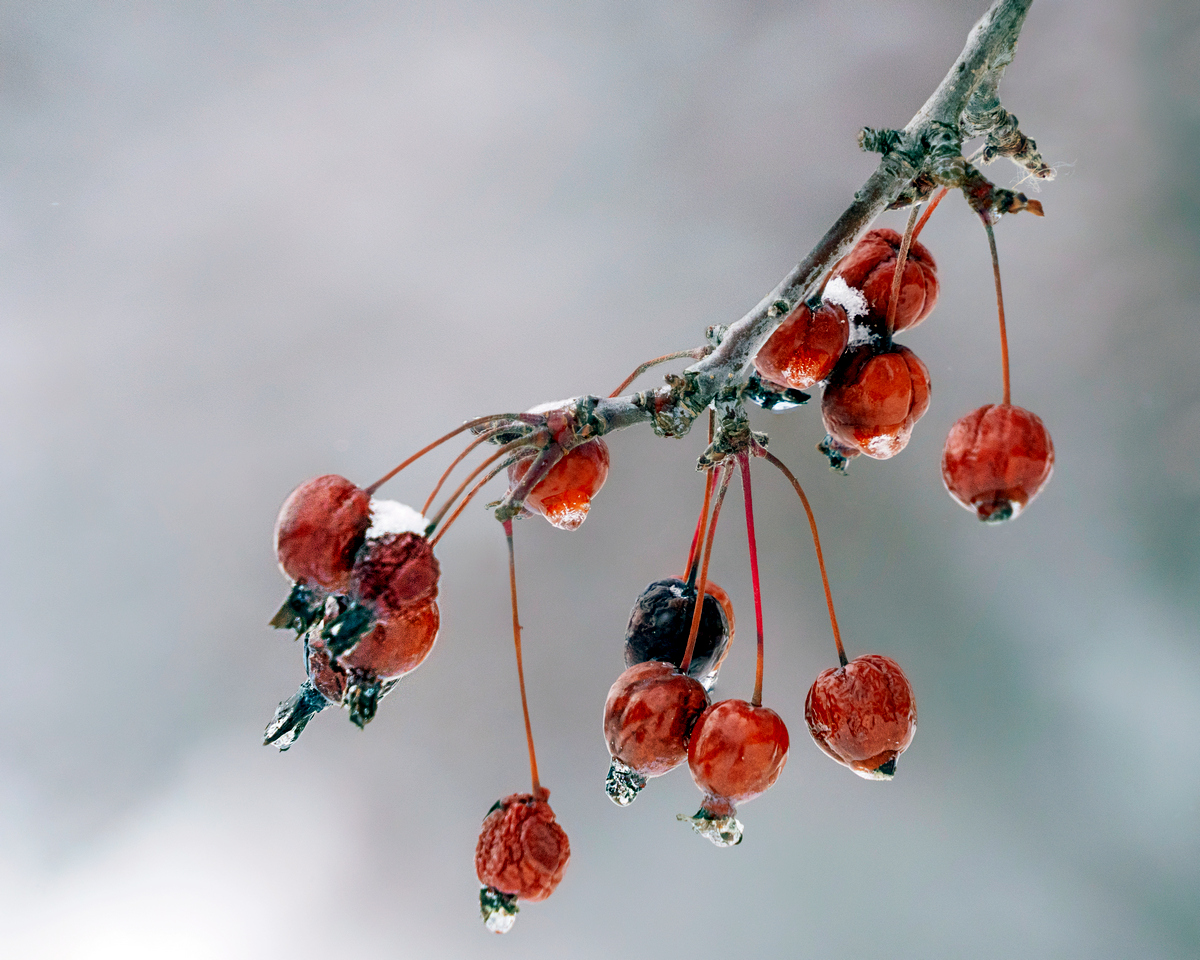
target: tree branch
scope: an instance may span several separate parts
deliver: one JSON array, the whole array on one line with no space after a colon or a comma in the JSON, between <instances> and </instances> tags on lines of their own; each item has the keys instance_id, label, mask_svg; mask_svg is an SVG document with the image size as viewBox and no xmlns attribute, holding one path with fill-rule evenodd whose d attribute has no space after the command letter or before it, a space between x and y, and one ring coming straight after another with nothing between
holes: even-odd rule
<instances>
[{"instance_id":1,"label":"tree branch","mask_svg":"<svg viewBox=\"0 0 1200 960\"><path fill-rule=\"evenodd\" d=\"M667 375L665 386L624 397L610 398L584 397L562 402L573 423L573 440L557 440L564 450L583 440L647 421L658 435L676 437L686 434L697 416L715 402L733 408L738 407L757 352L791 309L816 294L821 278L844 256L884 209L917 203L939 184L962 189L974 208L990 218L1025 208L1040 214L1040 205L1019 194L996 188L962 157L963 137L988 136L992 155L1009 155L1033 174L1047 179L1054 174L1016 126L1016 120L1001 107L997 89L1005 67L1013 60L1020 31L1032 0L997 0L968 34L966 45L937 88L902 131L862 131L860 145L883 154L879 166L856 193L852 202L804 259L746 315L722 332L715 351L679 375ZM518 514L527 483L507 495L495 512L502 521Z\"/></svg>"}]
</instances>

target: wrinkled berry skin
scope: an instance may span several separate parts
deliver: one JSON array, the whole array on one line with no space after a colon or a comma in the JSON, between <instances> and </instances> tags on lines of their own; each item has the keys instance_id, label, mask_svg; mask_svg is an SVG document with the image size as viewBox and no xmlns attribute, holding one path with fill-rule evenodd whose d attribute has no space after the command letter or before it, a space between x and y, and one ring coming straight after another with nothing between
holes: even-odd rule
<instances>
[{"instance_id":1,"label":"wrinkled berry skin","mask_svg":"<svg viewBox=\"0 0 1200 960\"><path fill-rule=\"evenodd\" d=\"M556 823L554 813L546 800L550 791L543 789L538 799L529 794L516 794L503 798L484 819L475 854L475 862L478 879L483 885L529 901L539 901L548 897L560 882L570 856L570 845L565 831Z\"/></svg>"},{"instance_id":2,"label":"wrinkled berry skin","mask_svg":"<svg viewBox=\"0 0 1200 960\"><path fill-rule=\"evenodd\" d=\"M575 530L584 522L590 507L590 501L601 489L607 477L610 459L607 444L599 437L573 447L549 470L547 474L530 492L525 501L525 507L543 516L555 527L565 530ZM522 460L509 467L508 474L511 485L515 486L526 474L534 460Z\"/></svg>"},{"instance_id":3,"label":"wrinkled berry skin","mask_svg":"<svg viewBox=\"0 0 1200 960\"><path fill-rule=\"evenodd\" d=\"M695 601L695 587L689 590L685 581L678 578L667 578L650 584L638 597L631 612L626 632L624 657L627 668L651 660L660 660L680 666L685 652ZM707 582L699 628L688 673L692 678L702 678L718 669L732 641L735 626L732 605L725 591L713 582Z\"/></svg>"},{"instance_id":4,"label":"wrinkled berry skin","mask_svg":"<svg viewBox=\"0 0 1200 960\"><path fill-rule=\"evenodd\" d=\"M896 344L878 352L870 345L865 344L845 353L827 384L822 399L822 416L826 430L841 446L876 459L887 459L899 453L908 443L914 424L929 409L930 381L928 370L916 355L906 347Z\"/></svg>"},{"instance_id":5,"label":"wrinkled berry skin","mask_svg":"<svg viewBox=\"0 0 1200 960\"><path fill-rule=\"evenodd\" d=\"M384 534L365 542L353 566L350 587L352 596L384 617L411 605L431 600L437 596L440 567L427 538L414 532Z\"/></svg>"},{"instance_id":6,"label":"wrinkled berry skin","mask_svg":"<svg viewBox=\"0 0 1200 960\"><path fill-rule=\"evenodd\" d=\"M867 232L848 255L836 266L833 276L842 278L848 286L861 290L868 303L868 320L881 329L885 323L898 254L902 239L900 234L889 228L877 228ZM928 249L915 240L910 246L901 283L900 294L894 319L894 332L898 332L915 326L928 316L936 304L939 293L936 264Z\"/></svg>"},{"instance_id":7,"label":"wrinkled berry skin","mask_svg":"<svg viewBox=\"0 0 1200 960\"><path fill-rule=\"evenodd\" d=\"M284 502L277 519L274 534L275 548L280 567L289 579L332 592L344 592L348 584L353 563L370 523L370 496L347 479L334 475L325 475L307 481L295 489Z\"/></svg>"},{"instance_id":8,"label":"wrinkled berry skin","mask_svg":"<svg viewBox=\"0 0 1200 960\"><path fill-rule=\"evenodd\" d=\"M763 378L786 387L802 390L828 378L847 345L850 328L845 310L839 305L824 302L814 313L802 302L788 315L755 356L754 365Z\"/></svg>"},{"instance_id":9,"label":"wrinkled berry skin","mask_svg":"<svg viewBox=\"0 0 1200 960\"><path fill-rule=\"evenodd\" d=\"M760 795L773 785L785 765L789 749L789 736L785 723L773 710L740 700L725 700L708 707L696 721L688 747L688 762L694 782L705 795L703 809L711 815L720 816L732 815L736 804L746 802Z\"/></svg>"},{"instance_id":10,"label":"wrinkled berry skin","mask_svg":"<svg viewBox=\"0 0 1200 960\"><path fill-rule=\"evenodd\" d=\"M988 404L955 422L949 434L943 452L941 468L944 483L951 496L965 508L975 512L981 521L993 523L1017 517L1050 480L1054 463L1054 449L1050 435L1038 416L1020 407Z\"/></svg>"},{"instance_id":11,"label":"wrinkled berry skin","mask_svg":"<svg viewBox=\"0 0 1200 960\"><path fill-rule=\"evenodd\" d=\"M822 672L811 687L806 699L805 714L810 731L818 746L833 759L867 779L890 779L894 772L896 759L911 743L917 722L916 704L911 686L898 664L887 656L869 654L852 659L845 667L831 668Z\"/></svg>"},{"instance_id":12,"label":"wrinkled berry skin","mask_svg":"<svg viewBox=\"0 0 1200 960\"><path fill-rule=\"evenodd\" d=\"M697 718L708 705L707 693L698 681L682 673L673 665L656 661L650 661L627 668L611 687L605 704L603 728L610 755L630 767L643 777L656 777L668 772L686 759L689 736Z\"/></svg>"}]
</instances>

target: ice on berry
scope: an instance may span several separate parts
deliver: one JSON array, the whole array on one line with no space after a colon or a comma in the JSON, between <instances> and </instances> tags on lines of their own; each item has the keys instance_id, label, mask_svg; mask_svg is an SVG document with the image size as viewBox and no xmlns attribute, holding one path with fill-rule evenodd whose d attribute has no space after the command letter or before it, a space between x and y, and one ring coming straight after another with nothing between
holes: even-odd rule
<instances>
[{"instance_id":1,"label":"ice on berry","mask_svg":"<svg viewBox=\"0 0 1200 960\"><path fill-rule=\"evenodd\" d=\"M605 784L605 790L610 799L619 806L629 806L648 782L646 777L618 759L613 757Z\"/></svg>"},{"instance_id":2,"label":"ice on berry","mask_svg":"<svg viewBox=\"0 0 1200 960\"><path fill-rule=\"evenodd\" d=\"M740 821L732 814L721 817L712 817L702 808L693 818L682 814L677 815L678 820L689 824L695 832L709 840L718 847L730 847L740 844L743 838L744 829Z\"/></svg>"}]
</instances>

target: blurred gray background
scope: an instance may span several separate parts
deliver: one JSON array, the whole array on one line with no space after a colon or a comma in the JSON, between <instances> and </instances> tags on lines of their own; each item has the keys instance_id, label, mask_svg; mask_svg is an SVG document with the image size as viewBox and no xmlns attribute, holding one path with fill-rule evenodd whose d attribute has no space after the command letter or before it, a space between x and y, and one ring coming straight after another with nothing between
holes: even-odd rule
<instances>
[{"instance_id":1,"label":"blurred gray background","mask_svg":"<svg viewBox=\"0 0 1200 960\"><path fill-rule=\"evenodd\" d=\"M1200 9L1190 0L1036 2L1002 93L1060 175L1039 193L1048 216L1006 218L997 230L1010 318L1014 402L1039 412L1053 433L1059 461L1048 491L1015 525L986 529L948 499L937 472L941 444L953 420L999 395L998 349L986 238L960 201L947 200L922 236L940 262L941 304L906 341L932 369L934 403L901 456L832 476L813 447L823 434L817 409L755 417L814 500L849 651L887 653L902 662L918 694L921 727L892 784L865 783L819 754L803 726L803 694L834 655L811 545L794 493L764 468L756 474L768 639L765 698L791 726L792 758L775 788L742 810L746 842L718 851L673 819L700 801L685 770L657 781L626 811L606 799L600 707L619 670L627 610L645 583L680 570L702 492L693 467L701 436L669 443L638 429L613 437L611 478L576 535L525 522L517 540L533 718L543 776L574 849L565 883L503 939L482 931L472 857L480 819L496 797L528 786L511 647L503 537L483 509L471 509L441 546L443 631L433 657L401 685L365 733L328 711L285 756L260 746L261 728L303 677L299 647L265 624L287 592L270 550L277 506L303 478L334 471L364 484L466 417L613 387L642 359L699 344L705 326L739 318L810 248L875 164L854 147L858 127L903 125L952 63L986 2L470 2L0 3L0 513L5 695L0 704L0 943L19 958L666 957L730 954L816 958L1194 958L1200 955L1200 337ZM734 595L741 630L717 693L749 696L753 627L744 531L735 507L721 527L712 574ZM419 505L451 452L405 472L385 493ZM991 174L1011 186L1019 171L1002 161Z\"/></svg>"}]
</instances>

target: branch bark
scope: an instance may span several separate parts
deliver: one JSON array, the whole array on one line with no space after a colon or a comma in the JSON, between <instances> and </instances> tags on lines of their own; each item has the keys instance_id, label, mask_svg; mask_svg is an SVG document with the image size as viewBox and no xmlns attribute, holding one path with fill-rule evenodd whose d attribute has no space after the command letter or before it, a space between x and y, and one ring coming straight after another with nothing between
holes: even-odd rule
<instances>
[{"instance_id":1,"label":"branch bark","mask_svg":"<svg viewBox=\"0 0 1200 960\"><path fill-rule=\"evenodd\" d=\"M964 136L995 136L997 144L991 155L1007 155L1035 175L1048 179L1054 174L1017 127L1015 119L1000 104L997 89L1005 67L1011 62L1031 0L997 0L968 34L966 45L933 94L901 131L863 131L859 144L883 154L879 166L856 193L852 202L804 259L749 312L725 331L715 351L679 375L668 375L665 386L620 398L581 397L571 402L577 442L648 421L658 435L678 437L687 433L695 419L712 404L735 409L752 371L753 356L796 304L813 297L823 276L851 248L885 208L918 202L938 183L963 189L973 206L991 217L1024 208L1040 212L1040 206L1019 194L997 189L961 156ZM520 511L523 490L510 491L496 511L503 522Z\"/></svg>"}]
</instances>

